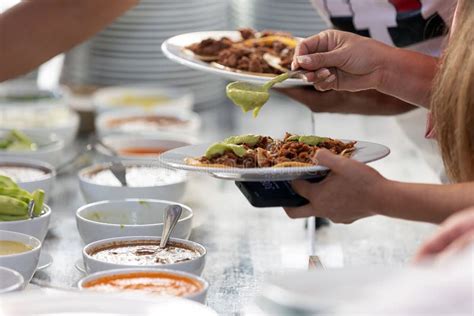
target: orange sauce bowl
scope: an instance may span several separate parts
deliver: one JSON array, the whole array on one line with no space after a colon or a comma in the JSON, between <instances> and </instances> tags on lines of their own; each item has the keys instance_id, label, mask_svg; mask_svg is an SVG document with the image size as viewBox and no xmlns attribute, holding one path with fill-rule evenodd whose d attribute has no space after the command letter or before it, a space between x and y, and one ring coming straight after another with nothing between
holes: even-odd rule
<instances>
[{"instance_id":1,"label":"orange sauce bowl","mask_svg":"<svg viewBox=\"0 0 474 316\"><path fill-rule=\"evenodd\" d=\"M164 296L174 296L186 298L199 302L205 303L205 301L209 285L205 279L185 272L163 269L117 269L92 274L80 280L78 286L80 290L96 291L110 293L119 293L128 292L140 294L144 294Z\"/></svg>"}]
</instances>

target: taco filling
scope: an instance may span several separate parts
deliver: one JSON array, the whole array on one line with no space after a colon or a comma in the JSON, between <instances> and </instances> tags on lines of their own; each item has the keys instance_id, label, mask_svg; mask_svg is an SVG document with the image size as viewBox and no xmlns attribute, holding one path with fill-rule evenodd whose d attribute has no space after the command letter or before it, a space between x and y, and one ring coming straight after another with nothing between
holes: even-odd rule
<instances>
[{"instance_id":1,"label":"taco filling","mask_svg":"<svg viewBox=\"0 0 474 316\"><path fill-rule=\"evenodd\" d=\"M251 135L251 134L230 137L221 142L212 144L203 156L195 158L187 158L186 163L197 166L220 167L251 168L278 167L290 167L318 165L315 156L317 151L321 148L325 148L336 154L349 157L355 149L355 142L345 143L339 140L329 138L310 135L297 135L286 133L285 137L281 141L267 136Z\"/></svg>"}]
</instances>

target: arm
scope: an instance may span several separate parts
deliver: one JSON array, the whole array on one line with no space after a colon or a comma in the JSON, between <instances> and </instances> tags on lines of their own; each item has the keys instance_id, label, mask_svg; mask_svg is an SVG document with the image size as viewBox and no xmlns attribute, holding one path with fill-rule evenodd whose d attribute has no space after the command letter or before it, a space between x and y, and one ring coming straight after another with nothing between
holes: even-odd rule
<instances>
[{"instance_id":1,"label":"arm","mask_svg":"<svg viewBox=\"0 0 474 316\"><path fill-rule=\"evenodd\" d=\"M381 93L375 90L369 90L356 92L340 91L333 90L322 92L314 90L314 87L307 87L281 88L276 88L279 92L305 105L314 112L321 113L334 113L351 114L374 115L395 115L407 112L417 107L394 97Z\"/></svg>"},{"instance_id":2,"label":"arm","mask_svg":"<svg viewBox=\"0 0 474 316\"><path fill-rule=\"evenodd\" d=\"M349 33L330 30L318 34L302 41L296 49L292 67L293 69L301 68L308 71L306 75L307 80L314 83L315 88L321 91L332 90L359 91L373 89L400 99L409 103L425 107L429 106L431 84L437 70L438 59L433 57L410 51L391 47L380 42L374 40Z\"/></svg>"},{"instance_id":3,"label":"arm","mask_svg":"<svg viewBox=\"0 0 474 316\"><path fill-rule=\"evenodd\" d=\"M314 216L326 217L336 222L349 223L362 218L374 215L382 215L410 220L440 223L452 214L474 204L474 182L448 185L413 184L397 182L386 179L372 168L354 160L335 155L326 150L321 149L317 153L316 158L320 164L332 169L330 175L318 184L300 180L292 183L293 187L297 193L310 201L307 205L296 208L284 208L288 215L292 218Z\"/></svg>"},{"instance_id":4,"label":"arm","mask_svg":"<svg viewBox=\"0 0 474 316\"><path fill-rule=\"evenodd\" d=\"M71 48L99 31L138 2L138 0L31 0L22 2L0 15L0 82L30 71L44 62L58 54Z\"/></svg>"}]
</instances>

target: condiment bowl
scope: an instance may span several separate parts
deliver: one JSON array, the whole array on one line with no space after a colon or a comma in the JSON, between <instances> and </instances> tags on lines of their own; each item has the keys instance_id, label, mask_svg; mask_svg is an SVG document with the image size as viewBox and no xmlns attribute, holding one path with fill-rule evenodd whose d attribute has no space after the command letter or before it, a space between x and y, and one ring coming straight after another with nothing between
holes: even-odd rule
<instances>
[{"instance_id":1,"label":"condiment bowl","mask_svg":"<svg viewBox=\"0 0 474 316\"><path fill-rule=\"evenodd\" d=\"M151 85L142 85L138 86L119 86L102 88L97 90L93 96L93 103L98 112L102 112L122 108L136 108L148 110L152 110L156 109L167 110L178 112L184 112L191 111L193 103L193 98L192 94L185 90L181 89L162 87Z\"/></svg>"},{"instance_id":2,"label":"condiment bowl","mask_svg":"<svg viewBox=\"0 0 474 316\"><path fill-rule=\"evenodd\" d=\"M152 136L148 135L125 135L115 134L102 137L101 140L105 145L116 151L119 155L119 157L114 157L112 153L100 146L96 147L98 152L106 161L122 160L145 161L157 161L158 156L165 151L189 145L194 143L194 138L190 136L161 133L162 134Z\"/></svg>"},{"instance_id":3,"label":"condiment bowl","mask_svg":"<svg viewBox=\"0 0 474 316\"><path fill-rule=\"evenodd\" d=\"M92 282L96 282L105 279L119 279L122 277L120 276L129 278L135 276L138 278L146 277L160 279L160 276L183 280L185 282L200 286L200 290L192 294L181 296L182 297L196 301L204 304L206 300L209 284L206 280L201 277L188 273L180 271L165 269L155 269L143 268L139 269L135 268L127 269L120 269L98 272L85 277L78 282L78 288L81 290L97 291L112 292L119 292L124 291L134 293L132 292L155 294L160 295L160 293L154 293L153 290L148 289L142 290L135 290L111 289L115 286L111 285L109 289L93 289L89 288ZM171 294L163 294L166 295L173 295Z\"/></svg>"},{"instance_id":4,"label":"condiment bowl","mask_svg":"<svg viewBox=\"0 0 474 316\"><path fill-rule=\"evenodd\" d=\"M25 133L33 142L39 145L37 150L17 151L18 150L12 151L4 150L0 151L0 157L7 159L13 160L22 159L28 159L37 160L48 163L56 167L60 163L62 156L61 154L65 146L64 140L57 135L52 133L45 135L37 135Z\"/></svg>"},{"instance_id":5,"label":"condiment bowl","mask_svg":"<svg viewBox=\"0 0 474 316\"><path fill-rule=\"evenodd\" d=\"M95 125L97 133L101 137L111 134L156 135L164 132L173 133L183 133L191 135L197 133L201 125L201 120L199 114L192 112L185 112L181 113L167 110L156 110L152 112L143 110L136 110L125 109L106 112L99 115L95 121Z\"/></svg>"},{"instance_id":6,"label":"condiment bowl","mask_svg":"<svg viewBox=\"0 0 474 316\"><path fill-rule=\"evenodd\" d=\"M100 240L86 245L83 249L83 258L85 268L88 274L102 271L126 268L142 268L163 269L167 269L187 272L197 275L201 275L205 265L205 260L207 251L202 245L188 240L180 239L170 238L168 246L178 246L182 248L193 250L199 253L199 256L190 260L176 263L166 264L143 265L130 263L131 264L118 264L99 260L93 257L94 252L111 247L133 245L142 242L150 242L159 245L161 238L157 237L141 236L133 236L131 237L123 237Z\"/></svg>"},{"instance_id":7,"label":"condiment bowl","mask_svg":"<svg viewBox=\"0 0 474 316\"><path fill-rule=\"evenodd\" d=\"M155 164L140 162L123 162L127 170L127 174L128 186L124 187L120 183L110 171L111 163L106 163L96 164L85 168L79 171L78 175L80 188L84 198L88 203L105 200L115 200L131 198L150 199L161 199L173 201L180 201L185 193L187 181L186 173L181 171L168 169ZM153 167L153 172L149 169Z\"/></svg>"},{"instance_id":8,"label":"condiment bowl","mask_svg":"<svg viewBox=\"0 0 474 316\"><path fill-rule=\"evenodd\" d=\"M0 221L0 230L16 232L33 236L42 242L45 238L48 232L51 215L51 209L48 205L44 204L43 208L43 212L39 216L28 219L23 220L11 221Z\"/></svg>"},{"instance_id":9,"label":"condiment bowl","mask_svg":"<svg viewBox=\"0 0 474 316\"><path fill-rule=\"evenodd\" d=\"M0 266L16 270L23 276L25 285L30 281L38 265L41 248L41 244L40 240L32 236L20 233L8 231L0 230L0 241L12 241L21 243L31 248L31 249L24 252L6 255L0 255Z\"/></svg>"},{"instance_id":10,"label":"condiment bowl","mask_svg":"<svg viewBox=\"0 0 474 316\"><path fill-rule=\"evenodd\" d=\"M193 210L185 205L168 201L148 199L125 199L127 200L103 201L97 202L85 205L78 209L76 213L76 222L79 233L81 237L86 244L99 240L117 237L134 236L161 236L163 228L163 217L165 208L169 205L176 204L180 205L183 210L181 217L172 233L172 237L183 239L188 239L192 229Z\"/></svg>"},{"instance_id":11,"label":"condiment bowl","mask_svg":"<svg viewBox=\"0 0 474 316\"><path fill-rule=\"evenodd\" d=\"M10 177L22 188L30 192L32 192L38 189L42 189L45 193L45 202L49 198L56 176L56 172L54 168L51 164L37 160L17 158L14 159L10 158L0 157L0 173ZM32 169L35 171L41 171L45 174L41 175L30 176L26 173L21 175L17 170L13 171L3 170L1 169L10 167L26 168L24 170Z\"/></svg>"},{"instance_id":12,"label":"condiment bowl","mask_svg":"<svg viewBox=\"0 0 474 316\"><path fill-rule=\"evenodd\" d=\"M12 269L0 266L0 294L2 294L10 292L18 291L22 289L24 285L24 279L22 275L18 272Z\"/></svg>"}]
</instances>

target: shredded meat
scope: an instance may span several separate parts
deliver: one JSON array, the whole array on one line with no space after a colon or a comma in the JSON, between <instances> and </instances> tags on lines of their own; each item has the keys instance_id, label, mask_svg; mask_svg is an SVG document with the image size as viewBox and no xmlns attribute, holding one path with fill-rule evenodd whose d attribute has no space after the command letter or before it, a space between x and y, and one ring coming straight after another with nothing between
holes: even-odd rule
<instances>
[{"instance_id":1,"label":"shredded meat","mask_svg":"<svg viewBox=\"0 0 474 316\"><path fill-rule=\"evenodd\" d=\"M203 40L199 43L195 43L187 47L190 50L194 53L198 55L205 56L216 56L223 50L231 47L233 43L229 38L225 37L217 40L211 38Z\"/></svg>"},{"instance_id":2,"label":"shredded meat","mask_svg":"<svg viewBox=\"0 0 474 316\"><path fill-rule=\"evenodd\" d=\"M204 156L197 159L204 164L221 164L229 167L244 168L272 167L279 164L287 162L295 162L316 165L317 163L315 156L317 151L321 148L325 148L336 154L342 154L347 155L354 150L355 142L345 143L341 141L329 138L315 146L306 144L298 141L294 141L288 140L292 135L287 132L283 140L275 140L270 137L265 136L261 136L259 141L255 145L251 146L248 144L242 144L247 151L242 157L237 156L231 151L226 151L224 154L215 156L210 159Z\"/></svg>"}]
</instances>

